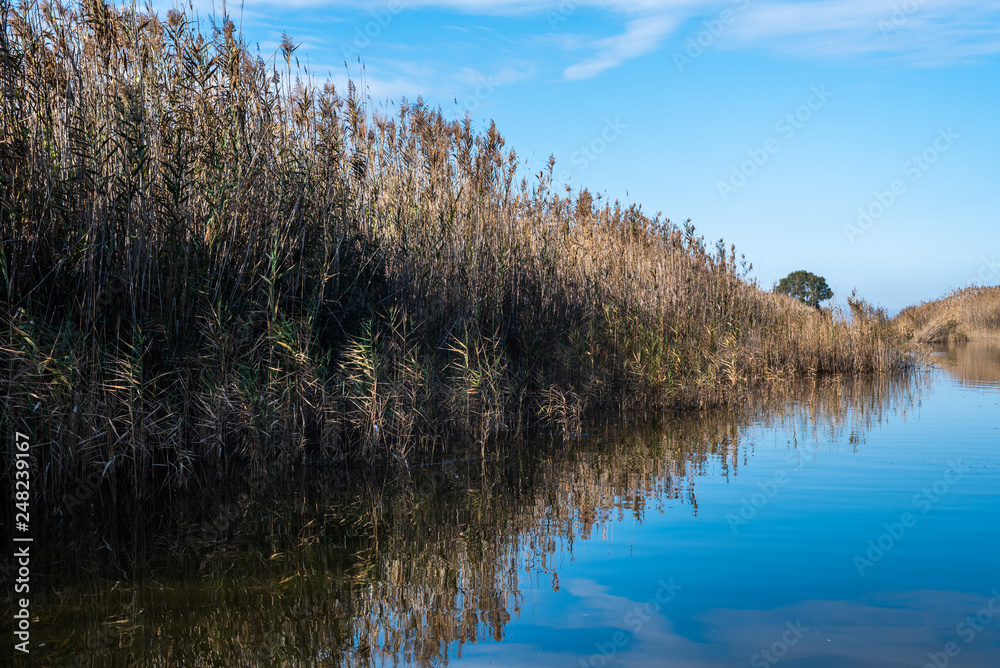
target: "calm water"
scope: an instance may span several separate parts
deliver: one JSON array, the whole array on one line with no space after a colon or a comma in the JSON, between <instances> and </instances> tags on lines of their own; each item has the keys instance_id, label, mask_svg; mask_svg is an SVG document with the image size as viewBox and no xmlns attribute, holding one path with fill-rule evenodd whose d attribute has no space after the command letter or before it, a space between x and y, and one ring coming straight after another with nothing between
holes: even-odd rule
<instances>
[{"instance_id":1,"label":"calm water","mask_svg":"<svg viewBox=\"0 0 1000 668\"><path fill-rule=\"evenodd\" d=\"M978 344L941 351L932 370L909 378L806 383L765 398L754 408L671 417L658 424L598 426L564 444L538 443L502 460L456 462L415 469L409 477L387 480L319 479L283 493L219 495L218 504L201 512L177 510L176 528L134 543L87 547L47 575L46 599L37 608L35 661L41 665L330 665L589 666L990 667L1000 666L1000 347ZM146 565L138 571L121 566L130 561Z\"/></svg>"}]
</instances>

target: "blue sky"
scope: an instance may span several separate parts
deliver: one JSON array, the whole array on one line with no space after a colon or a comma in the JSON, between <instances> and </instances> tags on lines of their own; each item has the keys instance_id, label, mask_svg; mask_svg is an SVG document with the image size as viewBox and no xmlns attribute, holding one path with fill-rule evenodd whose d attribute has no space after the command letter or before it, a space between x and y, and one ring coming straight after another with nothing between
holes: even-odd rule
<instances>
[{"instance_id":1,"label":"blue sky","mask_svg":"<svg viewBox=\"0 0 1000 668\"><path fill-rule=\"evenodd\" d=\"M681 222L689 218L708 239L726 238L753 262L756 276L767 287L792 270L806 269L825 276L841 299L853 290L892 311L972 283L1000 284L1000 127L1000 0L826 0L807 2L780 0L402 0L344 2L247 0L227 8L264 55L273 54L285 30L301 45L296 54L315 77L344 85L349 72L378 105L421 96L455 118L469 113L482 129L492 120L534 172L554 153L557 177L577 190L580 186ZM210 1L194 5L202 16L214 11Z\"/></svg>"}]
</instances>

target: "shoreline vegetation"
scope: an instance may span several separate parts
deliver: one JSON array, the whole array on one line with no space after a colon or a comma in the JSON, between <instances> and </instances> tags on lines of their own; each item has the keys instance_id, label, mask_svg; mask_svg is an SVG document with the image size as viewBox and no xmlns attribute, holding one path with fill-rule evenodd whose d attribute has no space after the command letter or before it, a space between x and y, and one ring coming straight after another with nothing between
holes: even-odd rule
<instances>
[{"instance_id":1,"label":"shoreline vegetation","mask_svg":"<svg viewBox=\"0 0 1000 668\"><path fill-rule=\"evenodd\" d=\"M800 376L894 372L914 363L904 340L884 312L852 299L850 318L759 289L733 247L705 241L689 222L680 225L583 191L559 192L552 180L554 161L532 175L493 125L480 133L468 118L452 122L420 100L382 111L355 90L313 85L295 75L295 46L288 37L270 62L251 51L229 19L195 22L175 9L162 17L90 0L83 3L9 6L0 31L0 278L0 358L4 421L37 443L35 492L52 504L98 475L104 499L144 501L211 489L206 477L238 478L282 467L326 466L407 467L461 453L483 456L525 427L548 426L572 436L584 416L602 410L633 414L737 402Z\"/></svg>"},{"instance_id":2,"label":"shoreline vegetation","mask_svg":"<svg viewBox=\"0 0 1000 668\"><path fill-rule=\"evenodd\" d=\"M943 298L904 308L894 320L907 338L915 339L918 343L935 344L992 341L1000 341L1000 286L988 287L977 286L956 290Z\"/></svg>"}]
</instances>

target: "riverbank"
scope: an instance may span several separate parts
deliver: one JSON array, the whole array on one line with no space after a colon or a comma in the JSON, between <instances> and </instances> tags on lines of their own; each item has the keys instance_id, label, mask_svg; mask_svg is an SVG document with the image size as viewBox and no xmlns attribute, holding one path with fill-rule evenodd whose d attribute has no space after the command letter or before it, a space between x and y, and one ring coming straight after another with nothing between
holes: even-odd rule
<instances>
[{"instance_id":1,"label":"riverbank","mask_svg":"<svg viewBox=\"0 0 1000 668\"><path fill-rule=\"evenodd\" d=\"M35 443L34 491L51 504L88 489L87 499L141 500L208 489L203 481L318 465L404 467L464 452L481 454L526 425L548 425L572 435L585 414L600 409L636 413L731 402L798 375L891 372L911 364L902 339L883 313L855 302L860 318L838 319L758 288L732 245L707 242L689 222L680 225L583 191L560 193L553 184L553 160L532 175L493 125L480 133L469 120L452 121L420 102L382 110L356 92L313 87L296 78L290 39L269 65L250 50L229 20L206 34L175 9L162 19L96 4L50 5L13 10L3 18L0 167L2 306L3 419Z\"/></svg>"},{"instance_id":2,"label":"riverbank","mask_svg":"<svg viewBox=\"0 0 1000 668\"><path fill-rule=\"evenodd\" d=\"M907 337L922 343L934 344L957 343L972 341L1000 341L1000 287L971 287L955 291L943 298L903 309L894 320L901 328Z\"/></svg>"}]
</instances>

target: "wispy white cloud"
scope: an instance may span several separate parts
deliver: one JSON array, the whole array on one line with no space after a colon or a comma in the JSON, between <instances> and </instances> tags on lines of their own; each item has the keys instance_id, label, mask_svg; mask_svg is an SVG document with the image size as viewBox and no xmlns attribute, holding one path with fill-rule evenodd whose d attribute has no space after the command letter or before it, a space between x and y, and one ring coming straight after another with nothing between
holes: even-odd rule
<instances>
[{"instance_id":1,"label":"wispy white cloud","mask_svg":"<svg viewBox=\"0 0 1000 668\"><path fill-rule=\"evenodd\" d=\"M524 80L530 77L531 73L529 69L521 70L510 67L504 67L491 75L485 74L474 68L468 67L463 67L456 73L455 78L459 83L472 87L487 82L493 85L501 85L513 83Z\"/></svg>"},{"instance_id":2,"label":"wispy white cloud","mask_svg":"<svg viewBox=\"0 0 1000 668\"><path fill-rule=\"evenodd\" d=\"M654 51L662 41L678 24L678 19L670 16L659 15L651 17L635 19L629 22L624 33L614 37L603 39L598 42L598 52L595 57L568 67L564 72L564 78L568 80L579 80L593 77L609 69L619 66L625 61Z\"/></svg>"},{"instance_id":3,"label":"wispy white cloud","mask_svg":"<svg viewBox=\"0 0 1000 668\"><path fill-rule=\"evenodd\" d=\"M574 0L579 5L587 4L629 16L625 32L620 36L599 40L595 57L566 68L565 79L585 79L620 65L629 59L656 50L673 31L683 32L682 23L689 21L700 30L702 25L694 19L713 18L725 9L738 9L736 21L727 30L727 48L766 48L805 57L840 56L855 54L879 54L906 61L914 65L941 65L1000 53L1000 0L914 0L909 4L896 0L823 0L807 2L784 0L757 2L750 0L705 0L657 2L653 0Z\"/></svg>"},{"instance_id":4,"label":"wispy white cloud","mask_svg":"<svg viewBox=\"0 0 1000 668\"><path fill-rule=\"evenodd\" d=\"M342 63L339 67L334 65L324 64L310 68L323 79L332 82L338 91L345 95L348 88L348 82L352 81L360 90L361 95L376 102L388 101L397 103L404 98L413 100L422 95L426 95L429 89L427 81L433 79L432 75L425 78L414 78L389 74L360 73L355 70L346 73Z\"/></svg>"},{"instance_id":5,"label":"wispy white cloud","mask_svg":"<svg viewBox=\"0 0 1000 668\"><path fill-rule=\"evenodd\" d=\"M732 30L735 47L769 44L773 48L806 56L820 56L877 53L904 58L915 64L947 63L1000 51L1000 3L995 0L915 0L911 3L901 3L897 0L824 0L804 4L788 2L771 2L752 7Z\"/></svg>"},{"instance_id":6,"label":"wispy white cloud","mask_svg":"<svg viewBox=\"0 0 1000 668\"><path fill-rule=\"evenodd\" d=\"M246 0L242 7L245 20L258 21L267 14L272 22L275 11L316 7L318 15L329 16L337 11L362 15L367 21L375 11L396 17L418 9L444 9L467 15L536 17L540 20L520 35L504 32L500 38L542 48L553 48L571 62L561 65L564 80L574 81L592 78L660 48L673 35L684 40L686 30L701 31L701 19L717 17L725 8L736 10L737 20L727 28L725 41L718 48L762 48L803 57L825 57L855 54L878 54L918 65L942 64L982 58L1000 52L1000 0L821 0L802 1L792 0L333 0ZM554 28L540 34L541 26L552 27L541 18L551 11L567 17L583 9L611 17L609 29L598 37L573 35ZM222 0L194 0L196 7L222 9ZM242 11L232 0L229 11ZM471 35L469 27L453 27ZM159 4L170 0L154 0Z\"/></svg>"}]
</instances>

